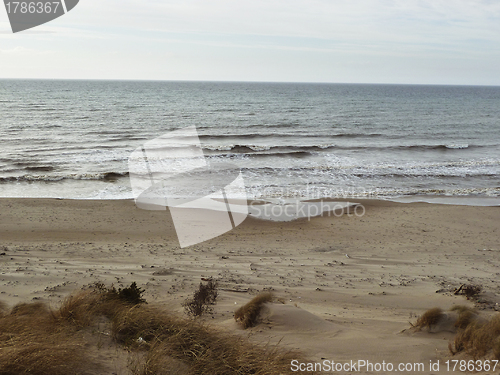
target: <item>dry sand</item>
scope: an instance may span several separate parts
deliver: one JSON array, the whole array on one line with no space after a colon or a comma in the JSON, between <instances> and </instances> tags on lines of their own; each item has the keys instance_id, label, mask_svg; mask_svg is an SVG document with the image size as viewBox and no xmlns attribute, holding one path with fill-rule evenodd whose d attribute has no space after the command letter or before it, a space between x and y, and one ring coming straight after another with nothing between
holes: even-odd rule
<instances>
[{"instance_id":1,"label":"dry sand","mask_svg":"<svg viewBox=\"0 0 500 375\"><path fill-rule=\"evenodd\" d=\"M449 292L465 282L483 285L484 314L492 314L500 301L500 207L474 207L418 203L404 204L380 201L359 201L367 209L364 216L323 217L284 223L261 221L249 218L233 231L209 241L183 249L179 247L169 213L164 211L146 211L136 208L132 201L84 201L41 199L0 199L0 300L12 304L44 299L55 306L69 293L86 285L99 281L119 287L128 285L133 281L146 290L147 301L162 304L182 315L181 303L192 294L202 277L213 277L219 280L222 290L211 321L213 325L251 337L251 340L299 349L314 361L329 360L344 362L361 359L374 362L423 363L427 366L422 374L449 373L443 362L451 358L447 348L452 333L438 327L431 332L412 332L407 329L417 316L433 306L448 309L455 304L473 304ZM286 304L271 304L265 308L263 324L244 332L235 324L231 314L261 290L270 290ZM428 363L441 360L440 371L429 371Z\"/></svg>"}]
</instances>

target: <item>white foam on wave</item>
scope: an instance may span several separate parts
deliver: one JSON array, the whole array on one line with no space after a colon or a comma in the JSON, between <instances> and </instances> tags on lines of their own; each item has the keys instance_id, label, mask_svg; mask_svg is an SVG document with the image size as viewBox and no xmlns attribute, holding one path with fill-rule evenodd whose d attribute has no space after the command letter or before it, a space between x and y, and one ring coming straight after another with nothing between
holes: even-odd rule
<instances>
[{"instance_id":1,"label":"white foam on wave","mask_svg":"<svg viewBox=\"0 0 500 375\"><path fill-rule=\"evenodd\" d=\"M252 145L248 145L247 147L254 151L267 151L271 149L271 146L266 146Z\"/></svg>"},{"instance_id":2,"label":"white foam on wave","mask_svg":"<svg viewBox=\"0 0 500 375\"><path fill-rule=\"evenodd\" d=\"M456 196L425 196L421 196L401 197L394 198L390 198L386 199L388 200L401 203L415 203L420 202L424 203L441 204L455 205L476 206L490 207L495 206L500 206L500 197L480 197L462 196L464 197Z\"/></svg>"},{"instance_id":3,"label":"white foam on wave","mask_svg":"<svg viewBox=\"0 0 500 375\"><path fill-rule=\"evenodd\" d=\"M448 144L450 145L445 145L446 148L451 149L465 149L469 148L469 144Z\"/></svg>"}]
</instances>

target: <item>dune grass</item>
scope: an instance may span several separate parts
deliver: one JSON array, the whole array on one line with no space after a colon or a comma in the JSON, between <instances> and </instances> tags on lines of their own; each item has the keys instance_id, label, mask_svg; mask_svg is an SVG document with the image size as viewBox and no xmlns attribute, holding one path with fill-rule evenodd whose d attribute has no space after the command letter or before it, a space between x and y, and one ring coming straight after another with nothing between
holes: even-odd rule
<instances>
[{"instance_id":1,"label":"dune grass","mask_svg":"<svg viewBox=\"0 0 500 375\"><path fill-rule=\"evenodd\" d=\"M458 313L458 318L454 325L456 328L464 330L465 329L471 324L475 323L475 322L477 318L477 312L470 308L466 306L460 305L454 305L450 310L450 311L454 311Z\"/></svg>"},{"instance_id":2,"label":"dune grass","mask_svg":"<svg viewBox=\"0 0 500 375\"><path fill-rule=\"evenodd\" d=\"M265 303L272 301L273 297L270 292L265 292L259 294L246 304L235 311L234 318L245 329L253 327L256 324L261 311Z\"/></svg>"},{"instance_id":3,"label":"dune grass","mask_svg":"<svg viewBox=\"0 0 500 375\"><path fill-rule=\"evenodd\" d=\"M463 352L475 359L491 356L500 361L500 314L497 314L485 323L481 323L474 321L469 324L463 329L459 330L452 343L450 343L449 348L450 352L454 355L458 353Z\"/></svg>"},{"instance_id":4,"label":"dune grass","mask_svg":"<svg viewBox=\"0 0 500 375\"><path fill-rule=\"evenodd\" d=\"M45 375L99 374L97 363L93 363L87 352L89 342L85 341L90 331L98 318L107 317L115 344L127 347L130 352L138 354L131 360L130 372L134 375L189 374L219 374L223 375L254 374L291 374L290 364L292 359L301 359L300 354L274 347L265 347L248 342L245 338L215 329L199 321L177 316L157 307L143 303L135 304L117 296L113 289L100 287L78 292L68 297L57 310L53 310L39 302L18 305L9 310L4 306L0 308L0 375L26 374ZM261 301L269 301L268 297L260 297Z\"/></svg>"},{"instance_id":5,"label":"dune grass","mask_svg":"<svg viewBox=\"0 0 500 375\"><path fill-rule=\"evenodd\" d=\"M444 316L443 312L441 308L433 308L431 309L426 311L423 315L418 318L416 324L413 326L417 328L417 329L421 329L426 327L430 330L432 326L437 324L443 317Z\"/></svg>"},{"instance_id":6,"label":"dune grass","mask_svg":"<svg viewBox=\"0 0 500 375\"><path fill-rule=\"evenodd\" d=\"M85 352L82 339L72 327L67 325L62 321L45 304L37 303L16 305L10 312L5 311L0 318L0 375L28 374L43 375L49 374L58 375L85 374L84 362Z\"/></svg>"},{"instance_id":7,"label":"dune grass","mask_svg":"<svg viewBox=\"0 0 500 375\"><path fill-rule=\"evenodd\" d=\"M251 344L246 339L216 330L198 321L180 318L153 307L147 306L136 306L120 312L113 321L113 333L118 341L133 347L148 347L142 366L138 366L137 375L167 374L165 369L173 365L173 371L179 371L184 374L218 374L222 375L265 374L282 374L291 373L290 366L291 360L301 358L300 354L275 348L267 348Z\"/></svg>"},{"instance_id":8,"label":"dune grass","mask_svg":"<svg viewBox=\"0 0 500 375\"><path fill-rule=\"evenodd\" d=\"M458 313L458 316L454 325L458 332L448 346L450 353L454 355L461 353L471 357L475 360L485 358L491 358L500 360L500 314L495 315L488 321L481 321L478 317L478 313L473 309L469 307L461 305L451 307L450 311ZM439 308L432 308L424 313L413 326L418 330L426 327L430 328L435 325L444 317L444 312Z\"/></svg>"}]
</instances>

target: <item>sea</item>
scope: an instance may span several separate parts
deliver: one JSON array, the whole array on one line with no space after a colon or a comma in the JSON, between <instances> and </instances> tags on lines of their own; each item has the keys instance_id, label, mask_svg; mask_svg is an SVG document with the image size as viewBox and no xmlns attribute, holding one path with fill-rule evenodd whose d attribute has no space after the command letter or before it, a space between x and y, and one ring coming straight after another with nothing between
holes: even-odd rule
<instances>
[{"instance_id":1,"label":"sea","mask_svg":"<svg viewBox=\"0 0 500 375\"><path fill-rule=\"evenodd\" d=\"M205 160L229 162L241 170L248 198L319 199L360 198L436 201L444 199L488 205L500 205L500 87L412 85L290 83L144 81L53 80L0 80L0 197L41 197L79 199L134 199L129 173L129 156L147 142L183 128L196 127Z\"/></svg>"}]
</instances>

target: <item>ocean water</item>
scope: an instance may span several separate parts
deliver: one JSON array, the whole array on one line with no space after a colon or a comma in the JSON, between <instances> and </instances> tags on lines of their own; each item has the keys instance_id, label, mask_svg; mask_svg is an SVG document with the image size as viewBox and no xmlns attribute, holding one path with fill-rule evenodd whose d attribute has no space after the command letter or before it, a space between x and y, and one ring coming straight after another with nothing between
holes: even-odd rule
<instances>
[{"instance_id":1,"label":"ocean water","mask_svg":"<svg viewBox=\"0 0 500 375\"><path fill-rule=\"evenodd\" d=\"M388 198L423 197L464 197L500 199L500 87L319 84L183 82L27 80L0 80L0 197L39 197L111 199L133 198L128 173L128 158L134 150L150 140L185 127L196 126L204 155L208 160L231 162L242 170L248 198L332 198L355 197Z\"/></svg>"}]
</instances>

